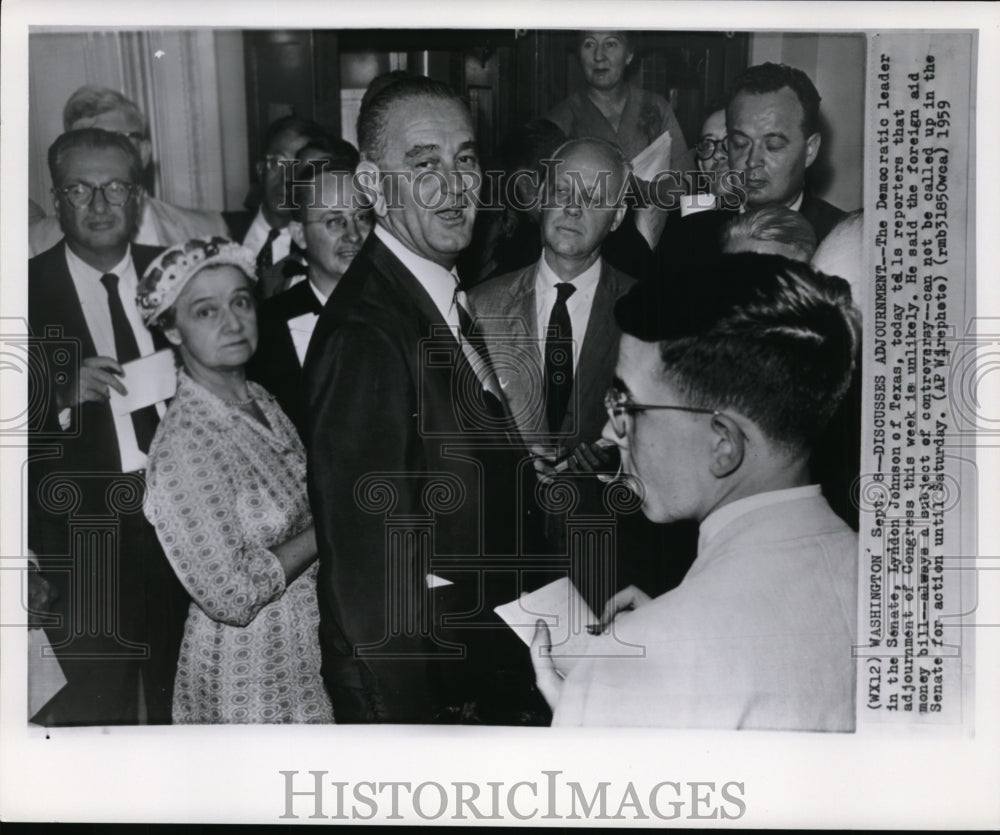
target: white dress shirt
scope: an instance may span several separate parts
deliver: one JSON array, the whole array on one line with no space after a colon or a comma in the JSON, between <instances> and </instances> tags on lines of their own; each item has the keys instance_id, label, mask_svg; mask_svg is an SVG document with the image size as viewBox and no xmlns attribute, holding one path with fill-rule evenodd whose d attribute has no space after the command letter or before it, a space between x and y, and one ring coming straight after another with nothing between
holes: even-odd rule
<instances>
[{"instance_id":1,"label":"white dress shirt","mask_svg":"<svg viewBox=\"0 0 1000 835\"><path fill-rule=\"evenodd\" d=\"M596 262L570 282L577 288L567 301L566 306L570 317L573 339L573 365L575 374L578 363L580 351L586 331L597 286L599 282L602 268L602 259L598 258ZM558 297L556 288L562 281L549 266L544 252L536 274L535 298L538 337L543 346L552 311Z\"/></svg>"},{"instance_id":2,"label":"white dress shirt","mask_svg":"<svg viewBox=\"0 0 1000 835\"><path fill-rule=\"evenodd\" d=\"M130 247L121 262L109 270L103 272L95 269L77 256L67 245L65 249L67 266L79 298L86 323L98 355L116 358L117 354L107 292L100 279L105 273L113 273L118 276L118 288L124 310L136 340L140 355L144 357L155 352L152 336L142 322L136 303L137 278ZM113 415L123 473L146 468L146 455L139 450L132 421L130 415ZM162 417L164 410L164 403L157 403L157 409ZM129 387L129 379L123 378L124 386Z\"/></svg>"},{"instance_id":3,"label":"white dress shirt","mask_svg":"<svg viewBox=\"0 0 1000 835\"><path fill-rule=\"evenodd\" d=\"M305 356L316 324L319 318L318 314L308 312L288 320L287 324L300 365L304 365ZM323 307L329 296L322 293L310 280L308 287Z\"/></svg>"},{"instance_id":4,"label":"white dress shirt","mask_svg":"<svg viewBox=\"0 0 1000 835\"><path fill-rule=\"evenodd\" d=\"M738 518L765 506L811 497L821 496L821 487L817 483L798 487L760 493L740 499L725 505L713 511L700 523L698 548L699 554L721 530Z\"/></svg>"},{"instance_id":5,"label":"white dress shirt","mask_svg":"<svg viewBox=\"0 0 1000 835\"><path fill-rule=\"evenodd\" d=\"M259 208L243 240L242 244L258 256L265 243L270 232L271 228L264 216L262 208ZM290 253L292 241L290 230L288 226L280 230L278 236L272 241L272 263L275 264Z\"/></svg>"}]
</instances>

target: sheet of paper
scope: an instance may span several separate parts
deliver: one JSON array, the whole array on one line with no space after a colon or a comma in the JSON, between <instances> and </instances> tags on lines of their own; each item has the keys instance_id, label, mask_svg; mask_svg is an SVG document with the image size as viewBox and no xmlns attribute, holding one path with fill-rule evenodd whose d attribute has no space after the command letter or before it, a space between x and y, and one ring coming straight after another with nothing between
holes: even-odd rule
<instances>
[{"instance_id":1,"label":"sheet of paper","mask_svg":"<svg viewBox=\"0 0 1000 835\"><path fill-rule=\"evenodd\" d=\"M646 182L651 182L657 173L661 171L669 170L672 141L669 131L666 131L632 159L632 165L635 175Z\"/></svg>"},{"instance_id":2,"label":"sheet of paper","mask_svg":"<svg viewBox=\"0 0 1000 835\"><path fill-rule=\"evenodd\" d=\"M176 369L173 352L167 348L152 354L123 364L124 375L123 381L128 393L124 397L112 389L110 404L115 415L125 415L144 407L171 398L176 391Z\"/></svg>"},{"instance_id":3,"label":"sheet of paper","mask_svg":"<svg viewBox=\"0 0 1000 835\"><path fill-rule=\"evenodd\" d=\"M28 701L29 719L37 713L66 685L67 681L58 660L52 653L51 645L44 630L40 628L28 629L28 682L29 686Z\"/></svg>"},{"instance_id":4,"label":"sheet of paper","mask_svg":"<svg viewBox=\"0 0 1000 835\"><path fill-rule=\"evenodd\" d=\"M515 600L493 609L526 644L530 645L539 618L547 623L552 641L552 658L558 671L565 676L580 659L597 655L606 656L613 637L605 635L592 636L586 629L587 624L597 623L598 619L571 581L564 577L532 592L526 593Z\"/></svg>"}]
</instances>

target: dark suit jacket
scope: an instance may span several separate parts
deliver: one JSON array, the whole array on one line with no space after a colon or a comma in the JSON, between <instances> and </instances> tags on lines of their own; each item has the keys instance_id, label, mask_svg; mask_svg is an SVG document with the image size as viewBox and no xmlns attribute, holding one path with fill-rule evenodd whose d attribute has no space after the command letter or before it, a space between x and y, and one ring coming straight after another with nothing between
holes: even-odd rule
<instances>
[{"instance_id":1,"label":"dark suit jacket","mask_svg":"<svg viewBox=\"0 0 1000 835\"><path fill-rule=\"evenodd\" d=\"M799 211L810 223L813 227L817 238L817 244L821 243L839 221L846 217L847 213L824 200L813 195L810 191L806 189Z\"/></svg>"},{"instance_id":2,"label":"dark suit jacket","mask_svg":"<svg viewBox=\"0 0 1000 835\"><path fill-rule=\"evenodd\" d=\"M261 303L258 310L258 347L247 368L248 376L262 385L275 395L282 409L289 417L304 439L307 427L305 404L302 387L302 370L288 326L289 321L303 314L319 310L319 302L306 279L288 290Z\"/></svg>"},{"instance_id":3,"label":"dark suit jacket","mask_svg":"<svg viewBox=\"0 0 1000 835\"><path fill-rule=\"evenodd\" d=\"M59 565L46 576L60 592L56 610L63 624L48 630L54 646L63 640L72 639L64 650L79 653L106 652L111 658L65 658L62 662L69 683L47 707L42 721L48 724L105 724L136 721L136 680L121 672L114 660L143 661L113 635L81 636L72 630L71 617L81 617L75 583L106 582L94 576L87 581L88 570L100 570L79 561L91 546L74 538L75 527L109 526L108 542L118 546L118 589L100 586L100 595L117 594L118 605L114 607L119 638L139 644L144 654L143 675L150 723L169 722L171 690L189 597L178 582L158 545L155 534L142 515L141 501L145 484L141 473L123 474L110 405L88 402L73 409L69 430L62 430L58 422L57 392L67 394L76 385L79 362L97 354L65 258L63 241L28 262L30 350L29 402L33 404L29 437L29 546L38 554L42 570ZM131 252L139 277L161 249L132 244ZM159 335L153 337L159 348L165 343ZM75 562L66 570L67 558Z\"/></svg>"},{"instance_id":4,"label":"dark suit jacket","mask_svg":"<svg viewBox=\"0 0 1000 835\"><path fill-rule=\"evenodd\" d=\"M427 722L453 718L475 704L479 722L518 722L517 707L532 700L524 693L533 679L525 649L491 609L518 596L520 557L536 549L538 514L520 509L531 506L534 475L528 455L509 429L498 428L482 404L481 383L420 282L372 234L328 301L314 331L304 370L307 415L308 480L319 548L320 635L324 675L338 722ZM429 592L425 578L430 571L454 584ZM493 698L494 714L483 707ZM453 623L440 622L450 612Z\"/></svg>"}]
</instances>

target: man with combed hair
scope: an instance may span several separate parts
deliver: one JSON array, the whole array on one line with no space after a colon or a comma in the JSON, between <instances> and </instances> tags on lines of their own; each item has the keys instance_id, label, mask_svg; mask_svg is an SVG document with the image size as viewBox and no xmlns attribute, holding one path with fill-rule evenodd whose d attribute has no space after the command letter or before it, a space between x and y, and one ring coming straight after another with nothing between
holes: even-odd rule
<instances>
[{"instance_id":1,"label":"man with combed hair","mask_svg":"<svg viewBox=\"0 0 1000 835\"><path fill-rule=\"evenodd\" d=\"M857 537L832 511L809 473L810 451L848 388L854 356L854 334L846 313L851 301L846 282L813 273L809 267L774 255L738 254L685 270L666 286L639 285L616 305L616 318L623 331L614 382L606 398L608 417L603 436L620 447L624 473L642 483L642 512L654 522L693 519L700 524L698 556L679 587L652 600L634 587L617 594L604 611L606 656L580 661L563 681L552 666L547 628L540 621L532 648L539 686L554 709L554 725L618 725L847 731L854 728ZM610 657L619 643L645 648L643 657Z\"/></svg>"},{"instance_id":2,"label":"man with combed hair","mask_svg":"<svg viewBox=\"0 0 1000 835\"><path fill-rule=\"evenodd\" d=\"M57 216L65 238L28 262L28 318L40 365L29 378L29 401L37 404L45 420L30 437L28 542L58 592L60 623L49 628L69 683L34 720L47 725L170 723L174 678L189 598L177 580L141 510L148 450L164 404L153 404L122 415L112 406L111 391L123 394L140 382L125 364L168 346L145 326L135 304L137 281L160 250L131 242L142 209L141 158L130 140L114 132L89 127L64 133L50 147L48 157ZM72 360L66 344L78 346L79 356ZM103 527L107 538L93 544ZM145 713L140 708L140 680ZM60 492L72 501L56 500Z\"/></svg>"},{"instance_id":3,"label":"man with combed hair","mask_svg":"<svg viewBox=\"0 0 1000 835\"><path fill-rule=\"evenodd\" d=\"M781 255L790 259L808 263L816 248L816 237L813 228L802 215L782 206L768 205L745 213L734 218L724 227L722 235L722 251L729 254L741 252Z\"/></svg>"},{"instance_id":4,"label":"man with combed hair","mask_svg":"<svg viewBox=\"0 0 1000 835\"><path fill-rule=\"evenodd\" d=\"M71 95L64 106L63 124L66 131L84 128L100 128L123 136L135 147L140 156L143 172L151 165L152 152L147 119L135 103L116 90L86 84ZM175 206L146 194L133 240L137 244L166 247L200 236L227 235L227 227L220 213ZM37 255L53 246L63 235L57 217L45 217L29 225L29 247L31 256Z\"/></svg>"},{"instance_id":5,"label":"man with combed hair","mask_svg":"<svg viewBox=\"0 0 1000 835\"><path fill-rule=\"evenodd\" d=\"M373 200L376 226L325 304L312 336L303 371L306 400L309 495L317 525L322 670L338 722L546 722L548 711L533 686L530 665L516 637L491 610L518 596L520 575L511 561L532 550L529 520L520 515L520 498L530 499L531 460L519 440L495 371L469 325L474 314L458 284L453 264L471 239L480 171L470 113L449 87L425 77L402 78L375 94L359 118L359 184Z\"/></svg>"}]
</instances>

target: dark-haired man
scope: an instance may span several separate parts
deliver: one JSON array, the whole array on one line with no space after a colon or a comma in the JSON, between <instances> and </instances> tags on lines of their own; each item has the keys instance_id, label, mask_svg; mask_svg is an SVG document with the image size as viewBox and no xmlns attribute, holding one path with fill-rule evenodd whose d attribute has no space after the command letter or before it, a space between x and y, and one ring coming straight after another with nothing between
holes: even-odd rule
<instances>
[{"instance_id":1,"label":"dark-haired man","mask_svg":"<svg viewBox=\"0 0 1000 835\"><path fill-rule=\"evenodd\" d=\"M123 363L152 353L160 346L143 324L135 305L136 285L145 268L160 250L130 243L142 208L141 159L131 141L118 133L89 128L66 132L52 144L48 156L57 215L65 239L29 261L29 324L38 344L38 373L31 376L30 402L44 404L45 423L32 438L29 474L29 543L43 570L59 563L47 576L57 589L62 622L49 631L69 682L35 720L45 724L131 724L140 721L140 671L147 722L169 723L174 675L188 598L173 573L141 511L146 453L159 417L154 404L122 415L111 409L110 390L123 394L135 382L123 373ZM76 366L65 361L68 341L80 348Z\"/></svg>"},{"instance_id":2,"label":"dark-haired man","mask_svg":"<svg viewBox=\"0 0 1000 835\"><path fill-rule=\"evenodd\" d=\"M373 217L371 209L363 204L353 182L353 175L359 160L357 149L345 140L334 139L327 142L307 146L300 151L294 187L290 196L295 207L289 227L293 241L306 256L305 277L284 291L264 301L258 309L258 347L248 367L249 376L266 387L274 395L301 435L305 435L307 422L302 390L302 370L312 334L322 308L355 257L372 229Z\"/></svg>"},{"instance_id":3,"label":"dark-haired man","mask_svg":"<svg viewBox=\"0 0 1000 835\"><path fill-rule=\"evenodd\" d=\"M92 85L84 85L75 91L66 102L63 112L64 131L88 128L98 128L119 134L131 142L139 154L143 173L152 165L152 149L147 118L135 103L116 90ZM147 194L144 198L133 236L133 243L163 247L181 243L193 237L225 234L226 226L220 213L175 206ZM33 257L55 245L62 235L58 217L44 216L29 225L29 251Z\"/></svg>"},{"instance_id":4,"label":"dark-haired man","mask_svg":"<svg viewBox=\"0 0 1000 835\"><path fill-rule=\"evenodd\" d=\"M821 144L819 117L820 96L812 82L802 70L780 64L766 63L748 68L738 79L730 96L726 111L730 170L743 173L747 208L752 209L771 204L782 205L799 212L812 224L818 241L822 241L837 222L845 216L845 212L809 192L805 182L806 171L816 160Z\"/></svg>"},{"instance_id":5,"label":"dark-haired man","mask_svg":"<svg viewBox=\"0 0 1000 835\"><path fill-rule=\"evenodd\" d=\"M471 239L480 170L470 113L449 87L424 77L401 78L375 95L359 117L358 134L362 160L357 169L374 199L376 227L322 310L303 369L308 413L309 495L317 525L323 675L339 722L408 722L460 721L498 723L540 721L531 711L546 706L531 689L531 671L513 633L492 613L493 607L518 596L520 576L510 562L527 548L528 526L520 516L519 480L534 476L525 450L507 437L513 425L489 358L468 327L473 313L459 287L453 264Z\"/></svg>"},{"instance_id":6,"label":"dark-haired man","mask_svg":"<svg viewBox=\"0 0 1000 835\"><path fill-rule=\"evenodd\" d=\"M258 281L256 291L261 299L268 298L283 289L285 274L277 265L291 253L300 254L292 238L289 224L292 218L291 208L287 201L287 183L293 163L299 151L310 142L327 140L327 132L316 122L296 116L286 116L272 122L266 130L263 141L263 154L256 164L256 171L260 185L260 205L254 214L243 212L226 215L231 237L240 242L257 255Z\"/></svg>"},{"instance_id":7,"label":"dark-haired man","mask_svg":"<svg viewBox=\"0 0 1000 835\"><path fill-rule=\"evenodd\" d=\"M667 287L638 286L615 306L622 333L614 382L606 397L608 417L603 436L620 447L624 473L642 483L643 513L657 523L691 518L700 524L698 556L680 586L652 600L635 588L620 592L605 608L604 623L613 620L613 634L603 635L612 656L615 642L645 647L644 658L597 658L581 661L563 682L551 665L546 627L540 623L532 648L540 687L553 707L555 724L618 725L848 731L854 728L857 537L829 507L809 473L810 452L849 386L856 340L849 318L850 294L845 281L815 274L808 266L776 256L739 253L681 272Z\"/></svg>"}]
</instances>

